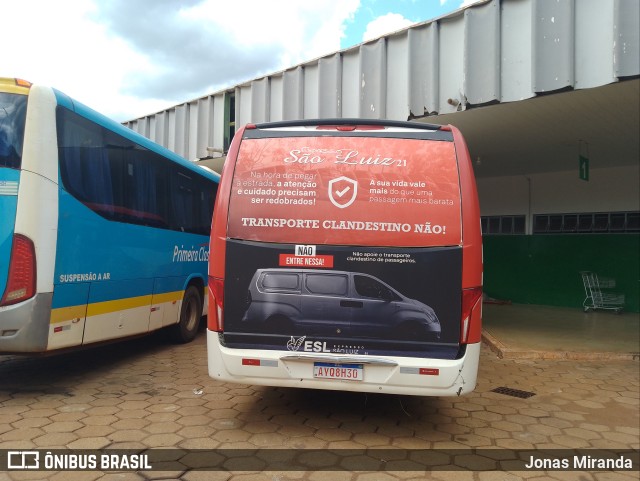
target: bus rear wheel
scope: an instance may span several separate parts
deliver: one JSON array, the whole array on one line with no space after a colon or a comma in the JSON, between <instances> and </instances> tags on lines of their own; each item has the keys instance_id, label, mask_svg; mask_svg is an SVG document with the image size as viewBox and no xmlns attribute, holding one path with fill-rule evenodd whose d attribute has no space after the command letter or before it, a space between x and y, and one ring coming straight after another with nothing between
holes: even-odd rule
<instances>
[{"instance_id":1,"label":"bus rear wheel","mask_svg":"<svg viewBox=\"0 0 640 481\"><path fill-rule=\"evenodd\" d=\"M185 291L181 308L179 321L176 325L172 326L171 334L174 341L180 343L187 343L192 341L195 337L198 331L202 314L203 304L202 299L197 288L193 286L189 286Z\"/></svg>"}]
</instances>

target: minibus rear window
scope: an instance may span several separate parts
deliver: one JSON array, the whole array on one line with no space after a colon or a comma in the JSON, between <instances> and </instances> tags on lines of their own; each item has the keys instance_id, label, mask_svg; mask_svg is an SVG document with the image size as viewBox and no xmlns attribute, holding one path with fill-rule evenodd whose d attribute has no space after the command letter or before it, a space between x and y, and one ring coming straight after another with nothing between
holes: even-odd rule
<instances>
[{"instance_id":1,"label":"minibus rear window","mask_svg":"<svg viewBox=\"0 0 640 481\"><path fill-rule=\"evenodd\" d=\"M318 137L281 137L246 139L242 142L235 167L230 202L228 236L235 239L298 244L301 238L309 244L333 244L375 246L446 246L461 245L460 189L454 143L448 141L377 137L350 137L345 135Z\"/></svg>"}]
</instances>

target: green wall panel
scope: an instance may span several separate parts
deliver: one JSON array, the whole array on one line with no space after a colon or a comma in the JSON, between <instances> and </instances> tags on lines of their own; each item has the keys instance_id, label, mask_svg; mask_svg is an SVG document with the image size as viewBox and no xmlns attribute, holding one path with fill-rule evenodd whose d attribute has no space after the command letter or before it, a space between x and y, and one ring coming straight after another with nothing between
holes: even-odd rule
<instances>
[{"instance_id":1,"label":"green wall panel","mask_svg":"<svg viewBox=\"0 0 640 481\"><path fill-rule=\"evenodd\" d=\"M617 286L610 291L626 294L624 310L640 313L640 234L572 235L488 236L483 237L484 255L484 290L488 296L518 303L574 307L581 307L585 297L585 293L580 271L592 271L603 277L614 278Z\"/></svg>"}]
</instances>

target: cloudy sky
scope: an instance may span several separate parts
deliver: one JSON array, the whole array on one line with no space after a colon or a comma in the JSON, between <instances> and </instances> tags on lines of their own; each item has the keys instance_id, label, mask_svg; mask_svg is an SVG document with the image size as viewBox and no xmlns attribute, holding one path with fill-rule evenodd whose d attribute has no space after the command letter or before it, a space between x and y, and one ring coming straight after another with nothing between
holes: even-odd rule
<instances>
[{"instance_id":1,"label":"cloudy sky","mask_svg":"<svg viewBox=\"0 0 640 481\"><path fill-rule=\"evenodd\" d=\"M472 0L151 0L22 0L3 2L0 35L0 76L15 77L55 87L83 103L119 121L132 119L325 55L419 22L432 19L453 11Z\"/></svg>"}]
</instances>

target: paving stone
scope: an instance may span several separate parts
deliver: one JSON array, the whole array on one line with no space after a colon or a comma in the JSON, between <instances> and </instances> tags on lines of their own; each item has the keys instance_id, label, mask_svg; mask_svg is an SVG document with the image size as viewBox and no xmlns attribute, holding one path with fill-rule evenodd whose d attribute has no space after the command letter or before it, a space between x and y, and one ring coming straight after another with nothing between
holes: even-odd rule
<instances>
[{"instance_id":1,"label":"paving stone","mask_svg":"<svg viewBox=\"0 0 640 481\"><path fill-rule=\"evenodd\" d=\"M475 429L488 426L489 424L488 422L470 417L468 418L461 418L457 420L457 423L462 426L465 426L469 428Z\"/></svg>"},{"instance_id":2,"label":"paving stone","mask_svg":"<svg viewBox=\"0 0 640 481\"><path fill-rule=\"evenodd\" d=\"M66 471L65 472L55 473L51 475L50 480L53 481L91 481L99 479L104 480L106 479L103 473L98 472L84 471L80 472ZM126 478L128 477L124 477L118 478L124 481L128 479L132 479L139 480L143 478L138 475L134 475L137 477Z\"/></svg>"},{"instance_id":3,"label":"paving stone","mask_svg":"<svg viewBox=\"0 0 640 481\"><path fill-rule=\"evenodd\" d=\"M505 431L512 433L515 432L520 432L524 431L526 426L524 426L516 422L510 422L505 420L501 421L503 420L492 423L492 427Z\"/></svg>"},{"instance_id":4,"label":"paving stone","mask_svg":"<svg viewBox=\"0 0 640 481\"><path fill-rule=\"evenodd\" d=\"M251 437L251 433L235 430L223 430L217 432L212 435L212 438L220 442L225 443L232 443L236 442L247 441Z\"/></svg>"},{"instance_id":5,"label":"paving stone","mask_svg":"<svg viewBox=\"0 0 640 481\"><path fill-rule=\"evenodd\" d=\"M271 448L279 446L284 446L289 438L279 433L268 432L270 433L263 433L253 434L247 441L251 443L258 447L265 448Z\"/></svg>"},{"instance_id":6,"label":"paving stone","mask_svg":"<svg viewBox=\"0 0 640 481\"><path fill-rule=\"evenodd\" d=\"M50 433L40 436L32 438L34 445L40 448L51 449L55 448L58 449L64 448L74 441L78 439L78 436L76 434L67 432L57 432L55 433Z\"/></svg>"},{"instance_id":7,"label":"paving stone","mask_svg":"<svg viewBox=\"0 0 640 481\"><path fill-rule=\"evenodd\" d=\"M460 435L455 437L454 440L467 446L473 448L484 447L492 445L492 440L488 437L475 434L467 434L465 435Z\"/></svg>"},{"instance_id":8,"label":"paving stone","mask_svg":"<svg viewBox=\"0 0 640 481\"><path fill-rule=\"evenodd\" d=\"M578 437L566 435L562 434L564 435L551 436L551 439L554 443L559 444L568 448L581 448L590 447L591 443L588 441Z\"/></svg>"},{"instance_id":9,"label":"paving stone","mask_svg":"<svg viewBox=\"0 0 640 481\"><path fill-rule=\"evenodd\" d=\"M607 440L614 441L618 443L631 444L638 443L638 436L631 434L627 434L620 432L606 432L602 433L602 437Z\"/></svg>"},{"instance_id":10,"label":"paving stone","mask_svg":"<svg viewBox=\"0 0 640 481\"><path fill-rule=\"evenodd\" d=\"M33 428L42 427L52 423L52 421L45 417L27 417L6 426L8 426L10 430L11 428L18 429ZM2 430L1 425L0 430Z\"/></svg>"},{"instance_id":11,"label":"paving stone","mask_svg":"<svg viewBox=\"0 0 640 481\"><path fill-rule=\"evenodd\" d=\"M117 442L140 441L148 436L148 433L146 433L137 429L124 429L122 430L118 430L113 432L107 436L112 442Z\"/></svg>"},{"instance_id":12,"label":"paving stone","mask_svg":"<svg viewBox=\"0 0 640 481\"><path fill-rule=\"evenodd\" d=\"M474 430L474 433L478 435L484 436L495 441L495 440L504 438L508 438L512 435L509 432L494 428L495 427L490 427L486 428L478 428ZM559 429L557 432L560 433Z\"/></svg>"},{"instance_id":13,"label":"paving stone","mask_svg":"<svg viewBox=\"0 0 640 481\"><path fill-rule=\"evenodd\" d=\"M111 444L111 440L105 437L91 437L83 436L83 437L67 444L68 448L73 449L101 449L105 448Z\"/></svg>"},{"instance_id":14,"label":"paving stone","mask_svg":"<svg viewBox=\"0 0 640 481\"><path fill-rule=\"evenodd\" d=\"M162 423L166 423L175 421L181 417L178 413L174 412L155 412L151 414L147 414L144 418L152 424Z\"/></svg>"},{"instance_id":15,"label":"paving stone","mask_svg":"<svg viewBox=\"0 0 640 481\"><path fill-rule=\"evenodd\" d=\"M184 438L175 434L171 433L162 433L160 434L153 434L145 438L142 442L150 448L174 447L180 442L184 440Z\"/></svg>"},{"instance_id":16,"label":"paving stone","mask_svg":"<svg viewBox=\"0 0 640 481\"><path fill-rule=\"evenodd\" d=\"M34 407L39 406L39 402L38 404L31 404L29 410L21 413L21 417L25 419L30 418L36 418L36 417L40 418L54 416L59 412L57 410L50 407L46 408L40 407Z\"/></svg>"},{"instance_id":17,"label":"paving stone","mask_svg":"<svg viewBox=\"0 0 640 481\"><path fill-rule=\"evenodd\" d=\"M391 447L393 438L388 436L376 433L360 433L358 434L353 434L352 440L356 442L368 447Z\"/></svg>"},{"instance_id":18,"label":"paving stone","mask_svg":"<svg viewBox=\"0 0 640 481\"><path fill-rule=\"evenodd\" d=\"M81 438L88 437L102 437L107 436L114 432L116 428L109 426L104 426L101 425L97 426L86 426L73 432Z\"/></svg>"},{"instance_id":19,"label":"paving stone","mask_svg":"<svg viewBox=\"0 0 640 481\"><path fill-rule=\"evenodd\" d=\"M506 421L511 422L525 426L538 423L538 419L534 417L521 414L516 414L512 415L505 415L504 418Z\"/></svg>"},{"instance_id":20,"label":"paving stone","mask_svg":"<svg viewBox=\"0 0 640 481\"><path fill-rule=\"evenodd\" d=\"M278 428L278 432L289 438L310 437L312 437L316 429L307 426L297 425L286 425Z\"/></svg>"},{"instance_id":21,"label":"paving stone","mask_svg":"<svg viewBox=\"0 0 640 481\"><path fill-rule=\"evenodd\" d=\"M352 481L353 477L352 473L348 472L336 471L319 471L311 473L308 477L309 481Z\"/></svg>"},{"instance_id":22,"label":"paving stone","mask_svg":"<svg viewBox=\"0 0 640 481\"><path fill-rule=\"evenodd\" d=\"M92 404L95 406L87 410L86 413L91 416L107 416L112 415L120 411L120 408L109 405L104 406L98 398Z\"/></svg>"},{"instance_id":23,"label":"paving stone","mask_svg":"<svg viewBox=\"0 0 640 481\"><path fill-rule=\"evenodd\" d=\"M179 443L178 447L182 449L192 450L212 450L222 448L222 443L210 437L190 437Z\"/></svg>"},{"instance_id":24,"label":"paving stone","mask_svg":"<svg viewBox=\"0 0 640 481\"><path fill-rule=\"evenodd\" d=\"M480 411L471 413L471 417L475 419L479 419L484 421L491 422L502 420L503 418L501 414L488 411Z\"/></svg>"},{"instance_id":25,"label":"paving stone","mask_svg":"<svg viewBox=\"0 0 640 481\"><path fill-rule=\"evenodd\" d=\"M233 473L225 472L198 471L197 471L188 472L181 476L181 481L228 481L233 477Z\"/></svg>"},{"instance_id":26,"label":"paving stone","mask_svg":"<svg viewBox=\"0 0 640 481\"><path fill-rule=\"evenodd\" d=\"M32 428L20 429L14 429L5 432L0 435L0 441L6 441L11 442L25 440L32 440L44 435L45 431L41 428L31 427Z\"/></svg>"}]
</instances>

